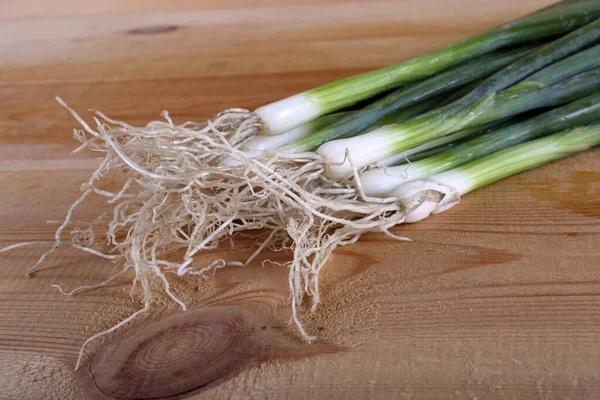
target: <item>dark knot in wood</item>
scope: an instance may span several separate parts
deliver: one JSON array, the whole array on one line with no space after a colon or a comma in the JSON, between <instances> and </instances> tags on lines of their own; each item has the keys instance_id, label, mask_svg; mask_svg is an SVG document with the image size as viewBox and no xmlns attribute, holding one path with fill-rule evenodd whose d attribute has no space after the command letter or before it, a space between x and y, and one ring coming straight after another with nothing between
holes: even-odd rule
<instances>
[{"instance_id":1,"label":"dark knot in wood","mask_svg":"<svg viewBox=\"0 0 600 400\"><path fill-rule=\"evenodd\" d=\"M180 27L176 25L156 25L158 26L153 26L141 27L128 30L126 33L132 35L152 35L168 33L178 30Z\"/></svg>"},{"instance_id":2,"label":"dark knot in wood","mask_svg":"<svg viewBox=\"0 0 600 400\"><path fill-rule=\"evenodd\" d=\"M110 397L133 399L160 398L180 395L200 388L215 380L240 369L261 351L262 341L257 333L261 327L250 312L242 308L215 307L189 311L156 323L123 340L118 340L109 344L97 361L92 363L91 368L92 377L98 389Z\"/></svg>"}]
</instances>

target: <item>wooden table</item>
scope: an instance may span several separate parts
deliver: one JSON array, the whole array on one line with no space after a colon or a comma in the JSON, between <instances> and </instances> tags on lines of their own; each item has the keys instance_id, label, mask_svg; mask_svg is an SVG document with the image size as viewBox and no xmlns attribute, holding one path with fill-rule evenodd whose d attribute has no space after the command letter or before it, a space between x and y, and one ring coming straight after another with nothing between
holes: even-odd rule
<instances>
[{"instance_id":1,"label":"wooden table","mask_svg":"<svg viewBox=\"0 0 600 400\"><path fill-rule=\"evenodd\" d=\"M141 306L129 298L130 281L124 278L107 287L68 298L50 286L55 283L71 288L100 282L116 270L112 264L69 248L59 251L30 279L23 274L44 249L22 249L0 255L0 399L26 399L182 397L203 398L599 398L600 390L600 148L505 180L469 195L454 209L415 225L397 227L394 232L414 238L413 243L395 242L381 234L368 234L357 244L339 250L322 277L322 304L316 314L302 317L308 329L320 338L314 345L305 345L290 324L286 269L275 266L222 270L209 280L187 278L176 282L183 293L193 293L187 313L164 300L152 312L90 347L81 370L72 372L81 345L87 337L114 324ZM447 44L550 3L546 0L473 0L362 2L291 0L154 1L150 0L88 2L23 0L0 5L0 246L30 240L52 240L57 221L62 219L96 162L93 154L69 155L75 144L71 137L76 121L53 100L57 94L82 114L90 107L132 124L145 124L167 108L176 121L202 120L229 106L252 108L332 80L382 66ZM100 211L101 201L91 201L78 212L76 219L92 218Z\"/></svg>"}]
</instances>

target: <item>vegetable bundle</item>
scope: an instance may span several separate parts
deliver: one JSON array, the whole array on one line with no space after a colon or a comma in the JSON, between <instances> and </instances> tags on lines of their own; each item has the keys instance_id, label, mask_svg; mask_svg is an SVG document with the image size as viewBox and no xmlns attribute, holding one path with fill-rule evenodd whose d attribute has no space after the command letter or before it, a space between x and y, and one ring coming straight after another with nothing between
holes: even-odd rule
<instances>
[{"instance_id":1,"label":"vegetable bundle","mask_svg":"<svg viewBox=\"0 0 600 400\"><path fill-rule=\"evenodd\" d=\"M144 307L118 324L91 337L83 344L109 333L151 308L157 290L152 290L151 279L158 279L167 295L185 310L185 302L171 291L168 271L180 276L204 275L227 266L244 266L256 259L264 249L290 252L289 271L292 317L304 339L313 340L300 321L301 303L306 296L311 298L313 311L319 303L319 274L337 247L356 242L364 232L378 231L400 240L390 229L400 224L418 221L455 205L462 195L508 176L587 149L600 143L600 0L567 0L447 47L388 67L348 78L283 99L250 112L240 109L225 110L206 123L175 124L165 112L165 122L155 121L138 128L95 112L93 128L61 101L84 128L74 132L81 145L75 152L88 149L105 154L98 168L82 187L82 194L69 211L51 246L27 272L32 274L63 242L63 231L73 228L72 246L123 265L122 271L93 287L100 287L129 272L134 275L134 288L140 286ZM252 233L257 248L243 261L218 259L202 265L202 253ZM105 196L110 210L84 229L77 228L71 219L78 206L91 195ZM122 182L119 188L111 191L100 183L107 180ZM65 294L73 294L92 287L82 287ZM12 245L2 251L32 243Z\"/></svg>"}]
</instances>

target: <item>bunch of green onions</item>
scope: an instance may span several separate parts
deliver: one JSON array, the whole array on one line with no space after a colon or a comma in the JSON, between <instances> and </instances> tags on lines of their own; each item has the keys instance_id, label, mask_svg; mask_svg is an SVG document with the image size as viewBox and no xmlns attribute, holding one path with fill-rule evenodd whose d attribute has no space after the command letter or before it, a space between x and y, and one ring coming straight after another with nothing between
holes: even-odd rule
<instances>
[{"instance_id":1,"label":"bunch of green onions","mask_svg":"<svg viewBox=\"0 0 600 400\"><path fill-rule=\"evenodd\" d=\"M362 233L377 230L396 238L388 229L402 222L415 222L453 206L465 194L503 178L600 145L600 0L567 0L436 51L371 72L346 78L261 107L251 114L239 109L220 114L207 124L186 123L177 127L165 113L166 122L155 121L140 129L95 112L96 131L61 101L85 129L74 134L82 143L75 152L87 147L106 155L83 188L81 197L72 205L50 248L27 272L31 273L61 245L61 233L68 225L75 209L92 193L107 197L114 207L113 220L108 224L107 243L112 245L110 254L94 250L80 230L74 237L72 246L124 265L122 270L98 285L79 287L66 294L103 286L132 268L144 292L144 307L112 327L89 338L80 351L78 366L86 344L119 328L150 308L152 298L148 277L159 277L167 294L185 310L185 304L170 291L166 273L201 275L228 265L245 266L263 249L293 250L294 258L288 264L293 319L305 339L312 340L295 313L305 292L313 297L313 310L319 302L319 272L337 247L356 242ZM245 262L217 260L199 269L193 264L196 253L213 249L235 234L261 229L260 246ZM111 166L128 180L114 193L95 186ZM172 260L173 253L186 249L181 263ZM42 242L8 245L1 252Z\"/></svg>"},{"instance_id":2,"label":"bunch of green onions","mask_svg":"<svg viewBox=\"0 0 600 400\"><path fill-rule=\"evenodd\" d=\"M432 180L447 186L442 192L460 195L513 174L597 145L600 140L596 123L600 116L600 0L566 0L447 47L378 70L347 78L310 90L259 108L254 113L260 120L260 132L242 146L249 157L265 152L293 153L316 152L325 160L324 176L339 181L351 181L368 197L399 197L405 200L413 195L416 187L430 187Z\"/></svg>"}]
</instances>

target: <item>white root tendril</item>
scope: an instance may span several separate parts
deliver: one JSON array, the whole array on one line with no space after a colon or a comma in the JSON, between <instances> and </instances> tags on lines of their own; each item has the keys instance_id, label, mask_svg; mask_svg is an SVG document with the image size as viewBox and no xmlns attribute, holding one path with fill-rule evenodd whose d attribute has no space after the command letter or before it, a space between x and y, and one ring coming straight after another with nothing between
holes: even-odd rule
<instances>
[{"instance_id":1,"label":"white root tendril","mask_svg":"<svg viewBox=\"0 0 600 400\"><path fill-rule=\"evenodd\" d=\"M89 338L82 347L77 366L81 364L85 346L97 338L114 331L150 308L153 297L149 283L149 279L160 279L164 291L185 310L185 303L170 291L166 272L181 275L206 275L226 266L245 266L263 250L287 251L294 256L285 264L289 269L289 285L291 293L292 319L305 340L314 340L305 330L298 316L299 307L306 294L312 301L312 311L319 305L319 274L336 247L353 243L366 231L380 231L398 239L404 239L391 234L388 229L405 221L403 207L395 196L385 199L368 198L352 181L340 182L324 177L325 161L316 153L287 154L268 152L250 157L241 150L244 143L257 133L257 118L247 110L233 109L222 112L206 123L187 122L178 126L163 112L166 122L154 121L143 127L134 127L93 111L96 125L94 129L61 100L57 99L85 129L75 131L74 137L82 143L76 150L87 149L104 154L100 166L82 187L82 195L73 205L57 231L51 248L27 271L30 275L61 243L61 234L68 227L73 228L73 246L108 259L124 269L98 285L75 288L65 295L103 286L130 270L134 273L132 293L139 283L144 293L144 307L112 327ZM238 235L254 234L259 248L245 261L232 262L220 259L202 266L202 251L216 249ZM107 198L108 216L101 216L85 230L77 229L71 219L76 207L94 194ZM94 234L94 228L102 227L102 235ZM101 252L93 248L103 247L108 251ZM225 158L237 162L224 164ZM122 182L118 188L114 182Z\"/></svg>"}]
</instances>

